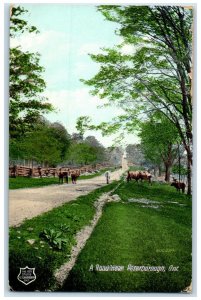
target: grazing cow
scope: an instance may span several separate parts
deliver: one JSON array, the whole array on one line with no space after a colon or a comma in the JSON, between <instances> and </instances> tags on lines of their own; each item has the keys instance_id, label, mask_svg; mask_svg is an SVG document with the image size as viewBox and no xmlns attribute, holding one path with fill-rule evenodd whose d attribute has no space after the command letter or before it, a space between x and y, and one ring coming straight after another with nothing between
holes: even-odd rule
<instances>
[{"instance_id":1,"label":"grazing cow","mask_svg":"<svg viewBox=\"0 0 201 300\"><path fill-rule=\"evenodd\" d=\"M183 194L185 191L185 187L186 187L185 183L181 182L179 182L175 181L171 183L171 186L173 186L178 190L176 191L180 191L181 188Z\"/></svg>"},{"instance_id":2,"label":"grazing cow","mask_svg":"<svg viewBox=\"0 0 201 300\"><path fill-rule=\"evenodd\" d=\"M131 181L133 178L137 183L139 179L140 179L139 176L139 171L132 172L128 171L127 180L127 182Z\"/></svg>"},{"instance_id":3,"label":"grazing cow","mask_svg":"<svg viewBox=\"0 0 201 300\"><path fill-rule=\"evenodd\" d=\"M138 177L139 175L139 180L140 178L142 183L143 180L147 180L150 184L151 182L152 175L148 172L146 171L140 171Z\"/></svg>"},{"instance_id":4,"label":"grazing cow","mask_svg":"<svg viewBox=\"0 0 201 300\"><path fill-rule=\"evenodd\" d=\"M71 174L72 183L75 184L76 184L77 179L80 175L80 171L78 170L74 170Z\"/></svg>"},{"instance_id":5,"label":"grazing cow","mask_svg":"<svg viewBox=\"0 0 201 300\"><path fill-rule=\"evenodd\" d=\"M131 181L133 178L137 183L140 179L141 183L143 180L147 180L150 184L151 182L152 175L146 171L136 171L132 172L128 171L127 180L127 182Z\"/></svg>"}]
</instances>

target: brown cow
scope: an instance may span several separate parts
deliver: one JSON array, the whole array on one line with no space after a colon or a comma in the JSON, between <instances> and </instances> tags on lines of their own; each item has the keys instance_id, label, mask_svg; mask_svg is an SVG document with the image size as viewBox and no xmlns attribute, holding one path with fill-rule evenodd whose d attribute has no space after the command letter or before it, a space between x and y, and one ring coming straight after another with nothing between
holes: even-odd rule
<instances>
[{"instance_id":1,"label":"brown cow","mask_svg":"<svg viewBox=\"0 0 201 300\"><path fill-rule=\"evenodd\" d=\"M149 172L145 171L140 171L139 174L139 180L140 178L142 183L143 180L147 180L150 184L151 182L151 180L152 176Z\"/></svg>"},{"instance_id":2,"label":"brown cow","mask_svg":"<svg viewBox=\"0 0 201 300\"><path fill-rule=\"evenodd\" d=\"M139 171L136 171L132 172L128 171L127 180L127 182L131 181L133 178L137 183L139 179L140 179L139 176Z\"/></svg>"},{"instance_id":3,"label":"brown cow","mask_svg":"<svg viewBox=\"0 0 201 300\"><path fill-rule=\"evenodd\" d=\"M68 183L68 178L69 172L65 170L66 171L62 171L62 170L60 167L58 175L59 179L59 183L63 183L62 184L64 183L64 178L65 180L65 182Z\"/></svg>"},{"instance_id":4,"label":"brown cow","mask_svg":"<svg viewBox=\"0 0 201 300\"><path fill-rule=\"evenodd\" d=\"M173 186L178 190L176 191L180 191L181 188L183 194L185 191L185 187L186 187L185 183L181 182L179 182L175 181L171 183L171 186Z\"/></svg>"},{"instance_id":5,"label":"brown cow","mask_svg":"<svg viewBox=\"0 0 201 300\"><path fill-rule=\"evenodd\" d=\"M80 175L80 170L74 170L71 174L72 183L75 184L76 184L77 179Z\"/></svg>"},{"instance_id":6,"label":"brown cow","mask_svg":"<svg viewBox=\"0 0 201 300\"><path fill-rule=\"evenodd\" d=\"M146 171L136 171L132 172L128 171L127 180L127 182L131 181L133 178L137 183L140 179L142 183L143 180L147 180L150 184L151 182L152 175Z\"/></svg>"}]
</instances>

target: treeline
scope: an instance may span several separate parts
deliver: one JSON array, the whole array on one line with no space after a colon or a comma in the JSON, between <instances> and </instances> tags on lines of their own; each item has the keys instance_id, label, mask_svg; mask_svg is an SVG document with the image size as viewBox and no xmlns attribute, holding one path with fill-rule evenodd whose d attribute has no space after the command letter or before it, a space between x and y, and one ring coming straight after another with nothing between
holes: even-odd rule
<instances>
[{"instance_id":1,"label":"treeline","mask_svg":"<svg viewBox=\"0 0 201 300\"><path fill-rule=\"evenodd\" d=\"M106 149L99 143L95 137L91 136L84 138L78 134L75 133L71 135L69 134L63 125L58 122L52 123L41 117L39 121L33 125L32 129L28 131L23 135L17 138L10 138L9 155L11 163L22 160L26 160L45 166L57 166L58 164L75 165L83 165L101 162L106 160Z\"/></svg>"}]
</instances>

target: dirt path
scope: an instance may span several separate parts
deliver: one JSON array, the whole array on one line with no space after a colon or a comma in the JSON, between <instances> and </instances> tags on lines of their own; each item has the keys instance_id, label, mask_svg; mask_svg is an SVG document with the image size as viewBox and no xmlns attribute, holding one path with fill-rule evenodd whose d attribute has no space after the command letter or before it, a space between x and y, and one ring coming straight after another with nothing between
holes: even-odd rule
<instances>
[{"instance_id":1,"label":"dirt path","mask_svg":"<svg viewBox=\"0 0 201 300\"><path fill-rule=\"evenodd\" d=\"M26 218L29 219L41 214L65 203L77 198L78 196L87 194L91 191L105 185L105 176L101 175L90 179L83 180L79 180L76 185L71 184L55 185L37 188L19 189L9 191L9 226L16 226L21 224ZM120 169L115 171L111 175L111 180L118 180L124 170Z\"/></svg>"}]
</instances>

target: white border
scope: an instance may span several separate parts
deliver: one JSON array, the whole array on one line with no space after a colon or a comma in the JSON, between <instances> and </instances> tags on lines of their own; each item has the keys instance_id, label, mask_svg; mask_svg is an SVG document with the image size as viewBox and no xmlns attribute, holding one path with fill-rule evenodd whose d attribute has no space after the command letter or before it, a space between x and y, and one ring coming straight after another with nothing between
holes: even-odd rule
<instances>
[{"instance_id":1,"label":"white border","mask_svg":"<svg viewBox=\"0 0 201 300\"><path fill-rule=\"evenodd\" d=\"M201 26L200 22L201 18L201 3L198 1L175 1L177 2L163 0L157 1L146 0L144 3L139 0L127 0L123 1L119 0L77 0L71 1L65 0L61 0L57 2L52 0L34 1L32 0L22 1L4 1L0 1L0 18L1 22L0 31L0 36L1 42L0 47L1 51L0 60L0 72L2 73L0 77L0 123L2 143L1 142L0 152L1 156L0 173L1 190L2 196L0 199L1 207L0 211L1 233L2 241L0 249L1 249L0 262L1 267L0 278L0 296L8 298L12 298L13 296L42 299L45 297L50 297L54 299L58 299L61 297L65 297L77 299L89 297L91 299L95 299L100 298L109 299L112 297L124 297L122 298L133 297L143 299L150 297L177 299L179 296L184 297L186 296L191 299L201 297L201 287L199 283L201 279L200 272L201 260L200 256L201 250L200 237L197 242L197 262L194 258L194 268L197 264L197 295L177 295L163 294L163 297L155 294L151 294L144 296L142 293L142 297L137 297L140 295L130 294L125 295L119 294L110 294L109 298L107 294L96 294L95 298L93 294L71 294L67 293L61 294L50 293L46 294L40 293L25 293L5 294L4 286L4 282L6 275L3 266L6 265L7 255L7 246L4 242L3 231L4 225L6 230L7 219L5 213L3 200L5 201L5 207L7 207L6 198L4 199L4 194L7 195L7 180L5 180L7 175L7 153L4 154L4 150L3 143L7 144L7 133L5 133L5 138L2 134L4 130L7 117L4 117L5 110L4 109L4 80L2 80L6 74L4 68L4 4L17 3L25 4L26 3L58 3L81 4L91 4L95 5L104 4L133 4L131 5L139 4L143 5L150 4L160 4L164 5L171 4L183 5L181 4L191 5L196 4L197 6L196 12L197 16L197 32L196 36L197 42L197 52L195 46L195 58L194 65L195 77L197 77L197 84L195 78L194 83L194 102L197 98L197 123L196 120L196 116L194 116L194 133L197 134L197 139L194 143L194 159L197 152L197 168L194 168L194 182L196 185L196 177L198 177L198 185L200 184L199 180L200 160L199 154L201 150L200 144L201 140L198 136L200 122L199 117L201 96L196 85L200 86L200 79L199 68L196 68L196 52L197 54L197 66L201 66L201 62L199 53L201 53L200 47L201 41ZM196 239L199 234L200 221L201 217L200 203L201 199L199 190L194 185L194 198L197 191L197 208L195 205L193 215L194 221L196 221L196 210L198 215L197 222L197 229L195 222L193 226L194 252L195 257ZM8 82L5 77L5 87L7 86ZM3 243L5 246L5 254L4 251ZM197 131L195 127L197 124ZM5 224L4 221L4 216L5 218Z\"/></svg>"}]
</instances>

